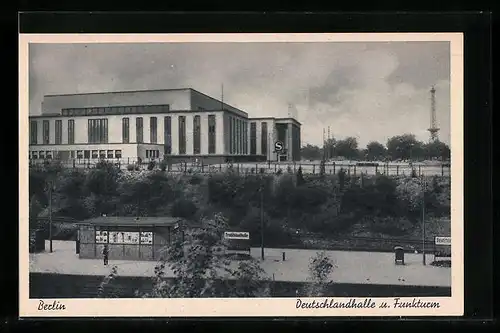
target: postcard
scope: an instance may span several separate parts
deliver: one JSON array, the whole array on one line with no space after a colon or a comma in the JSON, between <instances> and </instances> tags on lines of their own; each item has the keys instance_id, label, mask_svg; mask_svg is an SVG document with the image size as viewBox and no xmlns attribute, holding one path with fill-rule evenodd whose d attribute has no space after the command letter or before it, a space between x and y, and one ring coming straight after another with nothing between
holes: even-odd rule
<instances>
[{"instance_id":1,"label":"postcard","mask_svg":"<svg viewBox=\"0 0 500 333\"><path fill-rule=\"evenodd\" d=\"M341 34L20 34L19 41L19 144L20 203L19 210L19 300L21 317L252 317L425 316L462 315L464 306L463 202L463 35L458 33L355 33Z\"/></svg>"}]
</instances>

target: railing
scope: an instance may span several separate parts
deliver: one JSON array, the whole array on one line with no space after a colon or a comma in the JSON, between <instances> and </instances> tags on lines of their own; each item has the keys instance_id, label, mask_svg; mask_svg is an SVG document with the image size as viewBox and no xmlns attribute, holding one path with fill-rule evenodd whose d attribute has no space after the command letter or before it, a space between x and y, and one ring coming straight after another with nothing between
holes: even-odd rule
<instances>
[{"instance_id":1,"label":"railing","mask_svg":"<svg viewBox=\"0 0 500 333\"><path fill-rule=\"evenodd\" d=\"M262 173L266 174L287 173L297 173L300 167L303 174L319 174L321 167L320 163L296 162L268 162L246 163L218 164L212 164L194 163L190 161L166 165L166 171L177 173L212 173L223 172L230 169L237 173L242 174ZM451 176L451 168L449 164L445 164L439 163L430 165L413 163L386 163L375 165L359 165L355 163L344 162L340 163L330 163L325 163L324 170L325 174L337 174L342 168L348 176L372 175L381 174L389 176L408 176L414 173L419 176L432 176L436 175L441 176ZM152 161L156 162L154 169L160 169L159 160L147 159L143 159L139 162L137 158L128 158L118 159L77 159L65 161L57 161L58 164L65 168L70 168L89 169L95 167L97 163L103 160L114 164L124 170L128 168L136 170L148 170L148 164ZM42 165L46 162L39 160L30 160L30 166Z\"/></svg>"}]
</instances>

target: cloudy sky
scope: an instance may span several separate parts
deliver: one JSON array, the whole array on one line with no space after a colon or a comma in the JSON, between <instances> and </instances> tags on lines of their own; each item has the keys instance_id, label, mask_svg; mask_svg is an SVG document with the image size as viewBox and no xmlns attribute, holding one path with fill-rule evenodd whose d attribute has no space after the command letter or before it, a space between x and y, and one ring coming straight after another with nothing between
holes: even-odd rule
<instances>
[{"instance_id":1,"label":"cloudy sky","mask_svg":"<svg viewBox=\"0 0 500 333\"><path fill-rule=\"evenodd\" d=\"M140 44L30 44L29 71L30 114L39 114L43 95L90 92L190 87L217 98L221 97L221 84L224 84L224 101L247 112L251 117L268 116L287 117L290 103L295 107L298 120L302 123L302 143L321 144L323 129L330 126L331 135L337 138L357 137L361 147L373 140L385 143L390 136L411 132L421 140L427 141L430 118L430 87L435 84L437 117L441 140L450 143L450 54L448 42L378 42L369 43L319 42L315 43L202 43Z\"/></svg>"}]
</instances>

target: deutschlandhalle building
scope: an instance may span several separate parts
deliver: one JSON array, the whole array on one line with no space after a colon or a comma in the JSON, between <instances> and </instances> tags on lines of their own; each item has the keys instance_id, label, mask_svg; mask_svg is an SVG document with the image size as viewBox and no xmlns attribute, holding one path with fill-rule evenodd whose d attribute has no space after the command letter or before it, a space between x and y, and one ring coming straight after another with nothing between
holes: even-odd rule
<instances>
[{"instance_id":1,"label":"deutschlandhalle building","mask_svg":"<svg viewBox=\"0 0 500 333\"><path fill-rule=\"evenodd\" d=\"M109 159L107 160L136 161L139 157L142 161L168 159L174 162L196 160L201 161L207 164L229 162L270 161L283 160L294 161L300 159L301 125L296 119L268 117L262 118L249 118L246 112L190 88L181 89L111 92L44 96L41 115L30 116L30 136L29 157L33 160L58 159L64 161ZM274 148L276 140L283 142L284 150L278 154Z\"/></svg>"}]
</instances>

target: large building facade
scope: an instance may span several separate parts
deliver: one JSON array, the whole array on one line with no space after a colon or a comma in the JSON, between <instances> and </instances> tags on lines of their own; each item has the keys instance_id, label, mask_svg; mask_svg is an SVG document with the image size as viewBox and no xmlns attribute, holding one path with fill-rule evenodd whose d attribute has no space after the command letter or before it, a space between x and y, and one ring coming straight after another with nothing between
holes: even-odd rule
<instances>
[{"instance_id":1,"label":"large building facade","mask_svg":"<svg viewBox=\"0 0 500 333\"><path fill-rule=\"evenodd\" d=\"M45 95L42 105L42 115L30 116L30 160L60 159L64 161L73 160L96 160L101 159L129 161L159 159L165 158L175 161L197 160L212 163L256 161L300 160L300 122L291 118L249 118L247 113L195 90L189 89L178 89L61 95ZM276 140L283 142L284 150L278 154L274 148Z\"/></svg>"}]
</instances>

